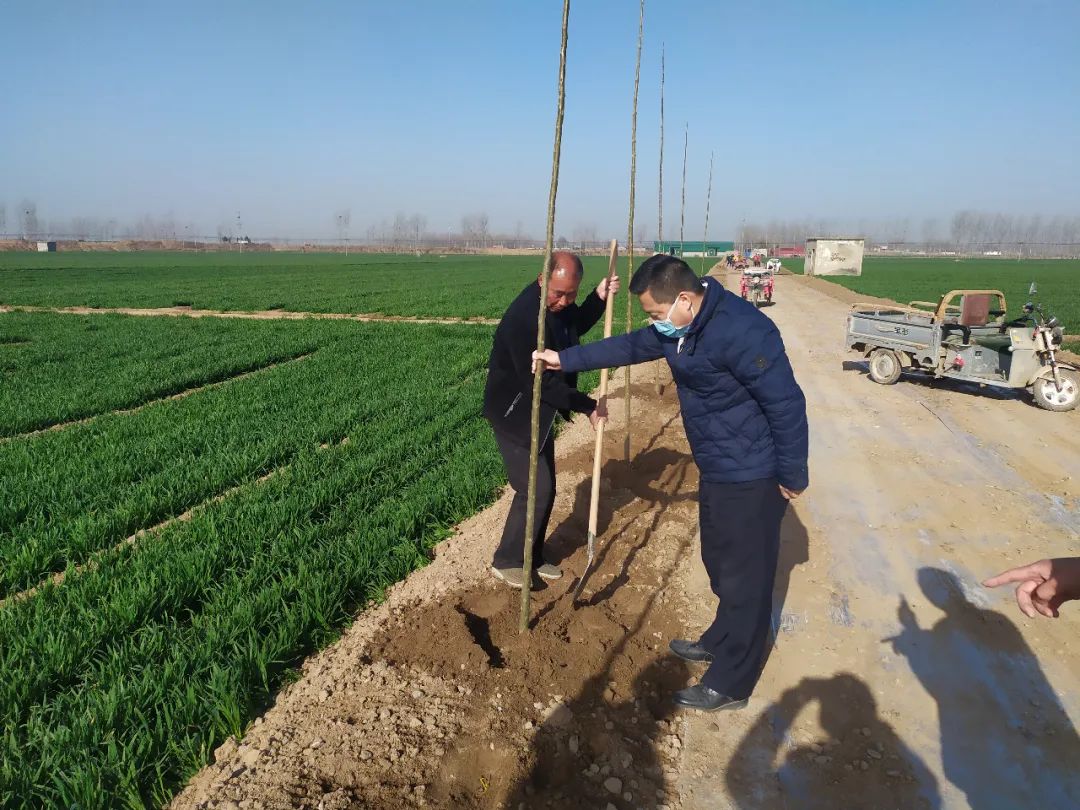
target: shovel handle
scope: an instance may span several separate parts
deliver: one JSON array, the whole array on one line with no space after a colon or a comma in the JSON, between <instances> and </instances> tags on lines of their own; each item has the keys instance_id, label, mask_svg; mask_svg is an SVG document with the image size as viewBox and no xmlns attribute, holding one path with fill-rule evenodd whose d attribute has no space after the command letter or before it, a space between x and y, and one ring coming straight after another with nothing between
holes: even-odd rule
<instances>
[{"instance_id":1,"label":"shovel handle","mask_svg":"<svg viewBox=\"0 0 1080 810\"><path fill-rule=\"evenodd\" d=\"M595 536L597 531L599 498L600 475L603 458L602 448L605 425L605 421L600 421L596 429L588 527L591 536ZM605 301L604 338L611 337L613 316L613 297L609 292ZM611 240L609 256L608 283L613 278L617 271L618 245L617 240ZM601 370L599 393L601 399L606 398L607 391L609 370L605 368Z\"/></svg>"}]
</instances>

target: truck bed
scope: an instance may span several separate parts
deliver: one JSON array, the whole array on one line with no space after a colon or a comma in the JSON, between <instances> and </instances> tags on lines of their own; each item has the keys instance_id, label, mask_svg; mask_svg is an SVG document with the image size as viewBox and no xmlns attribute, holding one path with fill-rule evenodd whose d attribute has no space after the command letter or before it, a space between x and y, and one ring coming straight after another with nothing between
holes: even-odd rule
<instances>
[{"instance_id":1,"label":"truck bed","mask_svg":"<svg viewBox=\"0 0 1080 810\"><path fill-rule=\"evenodd\" d=\"M893 307L858 307L849 314L847 341L848 348L869 345L910 350L930 348L936 326L932 322L932 314L912 309Z\"/></svg>"}]
</instances>

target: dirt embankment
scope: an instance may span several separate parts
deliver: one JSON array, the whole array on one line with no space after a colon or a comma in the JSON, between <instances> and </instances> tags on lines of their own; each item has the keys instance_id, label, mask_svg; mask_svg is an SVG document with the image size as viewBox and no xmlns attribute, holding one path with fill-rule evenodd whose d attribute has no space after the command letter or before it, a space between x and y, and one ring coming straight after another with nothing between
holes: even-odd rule
<instances>
[{"instance_id":1,"label":"dirt embankment","mask_svg":"<svg viewBox=\"0 0 1080 810\"><path fill-rule=\"evenodd\" d=\"M462 525L457 535L439 547L434 563L393 588L386 603L363 613L337 644L307 662L300 681L284 690L276 704L239 742L227 742L172 806L176 807L267 807L624 808L680 807L678 772L682 730L670 704L670 693L690 682L688 668L666 652L669 640L684 635L685 567L696 538L696 469L690 459L674 390L656 394L654 367L638 369L633 390L635 455L631 466L622 461L623 427L616 412L606 438L597 562L578 605L569 594L584 565L593 441L588 424L581 420L559 436L559 490L547 556L562 566L567 576L535 593L530 633L518 634L519 594L492 580L487 567L508 507L508 499Z\"/></svg>"}]
</instances>

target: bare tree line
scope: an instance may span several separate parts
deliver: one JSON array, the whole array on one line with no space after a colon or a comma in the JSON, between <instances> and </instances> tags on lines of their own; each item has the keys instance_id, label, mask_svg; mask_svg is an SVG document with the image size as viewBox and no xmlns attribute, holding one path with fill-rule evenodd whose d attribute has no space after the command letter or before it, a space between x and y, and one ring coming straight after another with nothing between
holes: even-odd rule
<instances>
[{"instance_id":1,"label":"bare tree line","mask_svg":"<svg viewBox=\"0 0 1080 810\"><path fill-rule=\"evenodd\" d=\"M271 242L340 245L359 244L370 248L408 250L448 248L471 250L493 248L525 249L542 247L542 241L527 233L519 220L511 232L493 230L488 212L481 211L461 216L459 229L430 230L425 214L398 212L394 217L367 226L363 238L353 239L351 208L340 208L329 217L336 237L260 237L257 241ZM23 199L15 209L9 228L6 205L0 202L0 238L29 240L52 239L80 241L110 241L122 239L153 241L216 242L252 241L247 235L239 232L240 218L219 221L213 235L201 233L193 223L181 223L171 214L156 216L145 214L134 222L123 224L115 218L76 216L66 220L41 221L35 200ZM602 237L594 222L575 223L570 232L570 239L561 234L556 241L560 248L588 249L606 247L607 239ZM649 236L648 225L636 227L635 240L642 245Z\"/></svg>"},{"instance_id":2,"label":"bare tree line","mask_svg":"<svg viewBox=\"0 0 1080 810\"><path fill-rule=\"evenodd\" d=\"M6 206L0 204L0 236L29 240L61 238L75 240L109 241L115 239L131 239L164 240L181 238L184 228L180 227L172 216L160 217L145 215L133 223L123 226L114 218L83 216L73 217L69 220L51 220L44 224L39 216L37 204L33 200L25 199L17 205L9 231ZM187 229L192 230L190 224Z\"/></svg>"},{"instance_id":3,"label":"bare tree line","mask_svg":"<svg viewBox=\"0 0 1080 810\"><path fill-rule=\"evenodd\" d=\"M1080 216L1019 215L961 209L949 219L897 217L883 220L812 218L743 222L736 231L736 244L741 247L795 246L814 236L858 236L867 239L867 248L910 253L965 254L996 253L1031 257L1080 256ZM361 244L369 248L402 250L445 249L483 250L489 248L531 249L543 246L517 222L512 231L494 230L488 212L480 211L461 216L459 229L431 230L424 214L399 212L394 217L368 226L362 239L351 238L352 210L343 207L331 215L336 238L259 238L263 241L288 243ZM222 221L213 236L200 235L193 224L179 222L173 215L155 216L147 214L130 223L121 223L115 218L80 216L43 223L35 200L25 198L12 208L0 203L0 237L34 240L47 238L109 242L118 239L176 241L231 241L248 238L236 231L240 221ZM595 222L577 222L555 240L558 248L586 250L603 248L607 241ZM646 246L652 233L648 224L638 223L634 235L636 245Z\"/></svg>"},{"instance_id":4,"label":"bare tree line","mask_svg":"<svg viewBox=\"0 0 1080 810\"><path fill-rule=\"evenodd\" d=\"M823 218L742 223L736 232L736 242L740 247L795 246L803 244L807 238L823 236L858 236L866 239L868 249L886 249L898 252L956 254L991 253L1037 257L1080 256L1080 216L1017 215L994 212L964 210L956 212L946 223L934 217L915 221L906 217L881 220L842 221Z\"/></svg>"}]
</instances>

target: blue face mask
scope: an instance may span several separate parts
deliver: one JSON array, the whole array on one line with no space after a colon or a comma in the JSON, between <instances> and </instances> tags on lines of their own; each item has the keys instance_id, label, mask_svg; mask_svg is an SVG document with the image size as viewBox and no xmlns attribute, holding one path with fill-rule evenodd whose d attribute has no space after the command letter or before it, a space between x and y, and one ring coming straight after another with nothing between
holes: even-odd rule
<instances>
[{"instance_id":1,"label":"blue face mask","mask_svg":"<svg viewBox=\"0 0 1080 810\"><path fill-rule=\"evenodd\" d=\"M675 299L666 316L663 320L655 321L652 324L660 334L672 338L680 338L686 335L693 321L693 308L691 304L691 322L681 327L676 327L672 322L670 318L678 302L678 298Z\"/></svg>"}]
</instances>

